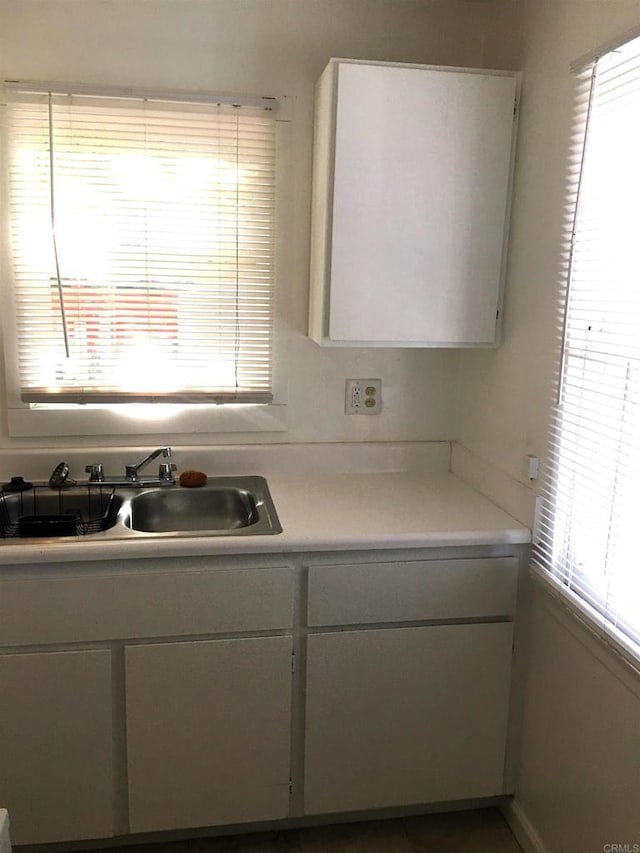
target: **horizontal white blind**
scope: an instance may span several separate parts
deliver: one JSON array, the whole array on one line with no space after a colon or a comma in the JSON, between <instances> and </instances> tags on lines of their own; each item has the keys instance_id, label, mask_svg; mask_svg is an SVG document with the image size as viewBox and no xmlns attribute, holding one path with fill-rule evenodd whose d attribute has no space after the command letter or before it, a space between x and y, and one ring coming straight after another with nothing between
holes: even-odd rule
<instances>
[{"instance_id":1,"label":"horizontal white blind","mask_svg":"<svg viewBox=\"0 0 640 853\"><path fill-rule=\"evenodd\" d=\"M569 200L576 210L570 242L570 256L559 401L552 430L546 505L539 528L540 543L537 559L568 590L585 602L600 619L603 629L634 654L640 657L640 562L638 536L640 521L640 243L638 225L640 194L640 38L606 54L579 75L571 180Z\"/></svg>"},{"instance_id":2,"label":"horizontal white blind","mask_svg":"<svg viewBox=\"0 0 640 853\"><path fill-rule=\"evenodd\" d=\"M14 91L8 94L9 197L19 371L24 402L269 402L272 398L272 319L275 223L275 120L271 112L253 107Z\"/></svg>"}]
</instances>

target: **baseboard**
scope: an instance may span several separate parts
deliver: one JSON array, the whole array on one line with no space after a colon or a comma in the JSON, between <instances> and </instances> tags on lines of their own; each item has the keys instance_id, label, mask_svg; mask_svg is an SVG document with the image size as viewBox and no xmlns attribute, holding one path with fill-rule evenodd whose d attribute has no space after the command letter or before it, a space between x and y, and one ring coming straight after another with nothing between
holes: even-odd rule
<instances>
[{"instance_id":1,"label":"baseboard","mask_svg":"<svg viewBox=\"0 0 640 853\"><path fill-rule=\"evenodd\" d=\"M511 799L500 806L501 812L517 841L525 853L552 853L552 851L545 845L519 803L516 799Z\"/></svg>"}]
</instances>

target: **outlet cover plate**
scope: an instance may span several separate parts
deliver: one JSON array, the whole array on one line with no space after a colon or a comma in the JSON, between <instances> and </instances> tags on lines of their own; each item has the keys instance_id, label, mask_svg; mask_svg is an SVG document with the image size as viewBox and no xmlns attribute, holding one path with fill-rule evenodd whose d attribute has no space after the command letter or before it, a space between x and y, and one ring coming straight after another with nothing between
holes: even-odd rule
<instances>
[{"instance_id":1,"label":"outlet cover plate","mask_svg":"<svg viewBox=\"0 0 640 853\"><path fill-rule=\"evenodd\" d=\"M380 413L382 404L381 393L381 379L364 379L347 379L345 382L345 414L376 415Z\"/></svg>"}]
</instances>

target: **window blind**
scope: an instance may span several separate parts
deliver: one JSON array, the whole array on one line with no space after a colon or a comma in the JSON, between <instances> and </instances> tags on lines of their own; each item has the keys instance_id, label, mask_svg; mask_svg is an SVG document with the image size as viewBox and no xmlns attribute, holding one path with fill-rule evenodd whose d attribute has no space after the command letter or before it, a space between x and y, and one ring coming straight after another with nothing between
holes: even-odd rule
<instances>
[{"instance_id":1,"label":"window blind","mask_svg":"<svg viewBox=\"0 0 640 853\"><path fill-rule=\"evenodd\" d=\"M636 39L594 60L577 74L576 107L568 200L573 216L568 237L569 257L558 402L551 431L550 457L536 559L571 597L576 595L614 640L640 658L640 563L637 538L640 503L640 241L638 237L638 213L640 197L640 39Z\"/></svg>"},{"instance_id":2,"label":"window blind","mask_svg":"<svg viewBox=\"0 0 640 853\"><path fill-rule=\"evenodd\" d=\"M275 119L272 111L253 106L23 90L18 86L8 88L8 185L18 367L22 400L28 403L216 402L270 402L272 398L272 332L275 222Z\"/></svg>"}]
</instances>

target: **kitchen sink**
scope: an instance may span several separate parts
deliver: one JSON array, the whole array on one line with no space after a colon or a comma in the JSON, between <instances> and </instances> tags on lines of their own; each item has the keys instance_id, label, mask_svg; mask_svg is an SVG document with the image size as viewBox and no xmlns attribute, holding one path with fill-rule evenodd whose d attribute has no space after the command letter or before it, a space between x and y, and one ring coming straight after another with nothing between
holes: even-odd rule
<instances>
[{"instance_id":1,"label":"kitchen sink","mask_svg":"<svg viewBox=\"0 0 640 853\"><path fill-rule=\"evenodd\" d=\"M128 514L124 523L133 530L156 533L187 533L200 532L208 535L223 534L237 534L277 533L281 530L265 479L258 477L219 478L200 488L161 487L146 489L130 498Z\"/></svg>"},{"instance_id":2,"label":"kitchen sink","mask_svg":"<svg viewBox=\"0 0 640 853\"><path fill-rule=\"evenodd\" d=\"M203 487L189 488L172 485L147 487L88 485L48 489L41 484L28 490L12 493L2 492L0 504L0 531L3 538L59 537L102 533L105 538L134 538L149 535L168 537L226 535L237 536L275 534L283 532L265 479L257 476L212 478Z\"/></svg>"}]
</instances>

